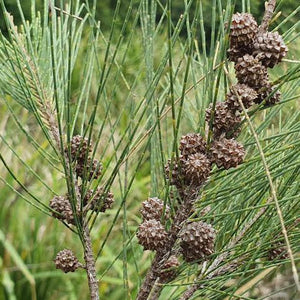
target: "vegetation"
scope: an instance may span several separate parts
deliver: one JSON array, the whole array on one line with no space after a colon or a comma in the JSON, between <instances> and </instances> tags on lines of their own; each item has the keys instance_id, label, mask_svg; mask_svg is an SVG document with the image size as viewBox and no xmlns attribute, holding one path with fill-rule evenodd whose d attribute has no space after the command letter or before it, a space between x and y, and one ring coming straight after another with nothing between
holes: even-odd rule
<instances>
[{"instance_id":1,"label":"vegetation","mask_svg":"<svg viewBox=\"0 0 300 300\"><path fill-rule=\"evenodd\" d=\"M71 0L60 11L58 2L49 12L48 1L26 1L20 6L20 1L1 1L2 33L0 37L0 171L1 186L0 193L0 299L88 299L89 290L85 271L80 269L73 273L64 274L61 270L56 270L53 261L59 251L65 248L72 249L80 262L84 263L83 219L89 223L101 299L135 299L155 254L143 250L136 237L137 228L142 221L140 211L141 203L149 197L158 197L170 206L173 215L178 205L170 195L170 191L174 191L164 173L164 167L168 159L175 156L181 135L191 132L207 133L208 125L205 121L205 111L212 102L223 101L231 83L235 81L233 64L226 59L228 44L228 24L234 11L252 11L260 22L264 10L260 1L239 1L236 8L233 1L143 1L87 1ZM300 66L299 57L299 5L293 1L278 1L275 13L283 12L269 27L280 32L289 49L288 57L270 72L271 81L279 86L282 94L280 103L270 107L259 105L248 111L251 123L244 121L238 141L244 145L247 152L244 162L236 168L225 170L214 167L208 183L197 200L190 220L212 223L216 231L215 252L206 264L187 264L180 256L179 276L164 286L160 299L179 299L187 289L195 283L206 287L195 292L194 299L257 299L257 284L278 271L291 269L291 258L268 260L267 255L274 244L283 243L281 221L272 191L276 193L296 266L299 259L298 201L300 192L299 129ZM82 184L87 189L94 189L99 186L114 193L114 206L103 213L91 211L84 217L78 216L74 226L51 217L50 200L59 195L71 194L72 212L76 210L76 174L69 164L71 138L78 134L84 136L94 144L92 155L103 163L103 170L99 179L88 181L83 175ZM213 278L197 277L213 260L227 251L230 246L231 252L223 264L233 264L239 259L248 258L236 267ZM297 299L297 275L288 290L290 299ZM267 176L261 153L271 174ZM200 213L209 206L210 210L205 214ZM231 242L242 235L239 243ZM256 136L262 149L260 154ZM256 135L250 129L252 124Z\"/></svg>"}]
</instances>

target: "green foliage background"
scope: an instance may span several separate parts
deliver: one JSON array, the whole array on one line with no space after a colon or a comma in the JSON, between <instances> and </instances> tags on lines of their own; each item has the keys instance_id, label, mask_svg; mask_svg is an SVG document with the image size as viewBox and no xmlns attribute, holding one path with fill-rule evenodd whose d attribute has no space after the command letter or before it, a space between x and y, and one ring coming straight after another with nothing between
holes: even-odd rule
<instances>
[{"instance_id":1,"label":"green foliage background","mask_svg":"<svg viewBox=\"0 0 300 300\"><path fill-rule=\"evenodd\" d=\"M111 24L116 6L118 0L97 0L97 10L96 17L101 23L101 28L105 31L110 29ZM281 20L287 16L298 7L297 1L291 0L280 0L277 5L277 9L283 12L279 20ZM211 26L211 8L212 0L201 0L203 7L203 12L205 17L204 21L207 31L209 39ZM251 7L250 11L256 18L259 22L261 20L264 10L264 1L256 0L251 0ZM177 19L184 11L183 0L172 0L172 18ZM127 9L131 0L121 0L121 9L117 19L117 26L121 27L125 18ZM16 24L20 24L20 18L15 0L4 0L7 8L15 17ZM22 7L25 15L28 19L30 15L30 1L22 1ZM295 23L300 18L300 12L299 12L282 28L290 28L291 24ZM249 12L248 7L243 9L242 1L236 1L236 11L241 11L245 9ZM36 0L36 7L41 10L43 1L41 0ZM4 28L4 20L0 19L0 24L2 31ZM56 6L60 8L61 1L56 1ZM157 19L159 19L162 11L158 10ZM166 0L160 2L162 6L166 4ZM89 0L90 5L92 6L94 1L93 0ZM225 6L226 0L222 0L222 2ZM135 0L134 2L136 5L139 1ZM195 4L193 4L193 8L195 8Z\"/></svg>"}]
</instances>

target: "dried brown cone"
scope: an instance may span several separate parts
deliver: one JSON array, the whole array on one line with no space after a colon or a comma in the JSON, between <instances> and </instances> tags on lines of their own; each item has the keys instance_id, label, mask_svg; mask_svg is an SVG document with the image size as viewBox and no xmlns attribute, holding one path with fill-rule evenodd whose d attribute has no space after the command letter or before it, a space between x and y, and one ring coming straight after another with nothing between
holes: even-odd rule
<instances>
[{"instance_id":1,"label":"dried brown cone","mask_svg":"<svg viewBox=\"0 0 300 300\"><path fill-rule=\"evenodd\" d=\"M140 224L137 234L137 239L138 237L139 242L144 248L144 250L150 250L157 251L161 250L165 247L167 240L168 235L163 226L159 221L153 219L151 220L147 220Z\"/></svg>"},{"instance_id":2,"label":"dried brown cone","mask_svg":"<svg viewBox=\"0 0 300 300\"><path fill-rule=\"evenodd\" d=\"M261 61L263 65L267 67L272 68L282 60L286 56L288 49L283 40L281 36L278 32L267 32L257 36L257 38L254 44L254 49L253 56L255 56Z\"/></svg>"},{"instance_id":3,"label":"dried brown cone","mask_svg":"<svg viewBox=\"0 0 300 300\"><path fill-rule=\"evenodd\" d=\"M169 257L169 258L165 263L163 266L163 268L160 273L160 282L162 282L166 283L171 281L175 279L177 274L177 268L180 264L180 263L177 257L173 255Z\"/></svg>"},{"instance_id":4,"label":"dried brown cone","mask_svg":"<svg viewBox=\"0 0 300 300\"><path fill-rule=\"evenodd\" d=\"M175 185L176 187L180 187L185 185L185 181L182 167L182 163L183 157L181 156L182 157L176 158L172 161L170 158L165 166L165 174L170 183L170 185Z\"/></svg>"},{"instance_id":5,"label":"dried brown cone","mask_svg":"<svg viewBox=\"0 0 300 300\"><path fill-rule=\"evenodd\" d=\"M248 86L244 84L236 84L230 88L230 90L226 97L226 102L227 106L231 111L236 112L241 112L242 110L238 97L239 96L245 108L247 109L253 105L257 97L258 96L256 91Z\"/></svg>"},{"instance_id":6,"label":"dried brown cone","mask_svg":"<svg viewBox=\"0 0 300 300\"><path fill-rule=\"evenodd\" d=\"M89 181L93 180L91 179L96 179L100 177L101 175L102 169L102 165L99 161L95 159L93 160L90 158L86 159L88 160L78 161L78 163L76 165L76 173L78 177L84 178L84 177Z\"/></svg>"},{"instance_id":7,"label":"dried brown cone","mask_svg":"<svg viewBox=\"0 0 300 300\"><path fill-rule=\"evenodd\" d=\"M73 136L71 140L71 157L73 161L76 160L85 160L85 159L92 150L92 148L91 144L88 143L88 139L86 138L84 138L80 135L75 135L77 136ZM68 153L68 149L66 147L65 152Z\"/></svg>"},{"instance_id":8,"label":"dried brown cone","mask_svg":"<svg viewBox=\"0 0 300 300\"><path fill-rule=\"evenodd\" d=\"M186 135L184 135L181 137L179 149L181 153L181 155L186 157L187 156L191 154L200 153L205 153L207 145L205 139L198 133L190 133Z\"/></svg>"},{"instance_id":9,"label":"dried brown cone","mask_svg":"<svg viewBox=\"0 0 300 300\"><path fill-rule=\"evenodd\" d=\"M75 220L70 202L68 197L66 196L55 196L54 198L50 200L50 208L54 210L52 213L52 216L58 219L66 222L69 224L75 224ZM77 205L77 209L79 212L79 208Z\"/></svg>"},{"instance_id":10,"label":"dried brown cone","mask_svg":"<svg viewBox=\"0 0 300 300\"><path fill-rule=\"evenodd\" d=\"M272 87L270 83L269 83L262 87L261 89L258 93L258 95L256 99L255 98L255 103L259 104L263 101L265 100L265 106L271 106L275 104L280 102L281 94L281 93L278 89L275 93L275 87Z\"/></svg>"},{"instance_id":11,"label":"dried brown cone","mask_svg":"<svg viewBox=\"0 0 300 300\"><path fill-rule=\"evenodd\" d=\"M215 110L213 118L213 129L214 137L217 138L224 134L230 133L235 130L238 126L240 124L241 120L240 116L235 113L234 111L230 110L226 102L217 102L215 108ZM209 108L206 111L206 120L209 124L212 117L212 103Z\"/></svg>"},{"instance_id":12,"label":"dried brown cone","mask_svg":"<svg viewBox=\"0 0 300 300\"><path fill-rule=\"evenodd\" d=\"M215 140L211 145L210 154L211 161L216 164L219 168L222 167L226 169L232 168L237 166L242 163L245 155L245 150L243 146L235 140L233 139L229 139L223 138L219 140Z\"/></svg>"},{"instance_id":13,"label":"dried brown cone","mask_svg":"<svg viewBox=\"0 0 300 300\"><path fill-rule=\"evenodd\" d=\"M183 257L187 262L193 262L197 260L202 261L206 259L209 256L214 253L214 246L216 234L214 229L211 225L201 221L197 222L194 222L187 224L180 234L181 244L180 244Z\"/></svg>"},{"instance_id":14,"label":"dried brown cone","mask_svg":"<svg viewBox=\"0 0 300 300\"><path fill-rule=\"evenodd\" d=\"M231 47L235 47L236 49L243 48L243 47L248 49L249 45L252 45L254 40L255 40L258 30L258 26L256 21L252 15L253 14L245 13L237 13L232 16L232 19L230 29L230 45Z\"/></svg>"},{"instance_id":15,"label":"dried brown cone","mask_svg":"<svg viewBox=\"0 0 300 300\"><path fill-rule=\"evenodd\" d=\"M255 89L257 89L265 85L268 81L268 77L267 68L261 64L263 63L257 59L252 56L247 54L242 57L238 59L237 63L235 65L235 72L239 83L248 85L249 86Z\"/></svg>"},{"instance_id":16,"label":"dried brown cone","mask_svg":"<svg viewBox=\"0 0 300 300\"><path fill-rule=\"evenodd\" d=\"M247 54L252 54L253 50L253 46L254 45L250 44L249 45L247 48L243 47L235 48L237 47L230 47L227 51L227 56L229 60L236 63L240 57L242 57Z\"/></svg>"},{"instance_id":17,"label":"dried brown cone","mask_svg":"<svg viewBox=\"0 0 300 300\"><path fill-rule=\"evenodd\" d=\"M287 248L283 242L280 242L273 245L272 244L272 248L268 251L268 259L269 261L278 260L288 259L289 257L288 253Z\"/></svg>"},{"instance_id":18,"label":"dried brown cone","mask_svg":"<svg viewBox=\"0 0 300 300\"><path fill-rule=\"evenodd\" d=\"M55 266L56 264L56 269L60 269L65 273L72 272L76 271L79 267L82 267L78 260L72 251L68 249L61 250L63 251L58 252L56 257L54 260Z\"/></svg>"},{"instance_id":19,"label":"dried brown cone","mask_svg":"<svg viewBox=\"0 0 300 300\"><path fill-rule=\"evenodd\" d=\"M166 219L170 218L170 208L168 205L164 205L163 201L156 197L151 197L142 203L142 207L140 211L143 217L143 220L149 220L154 219L160 221L160 220L164 213Z\"/></svg>"},{"instance_id":20,"label":"dried brown cone","mask_svg":"<svg viewBox=\"0 0 300 300\"><path fill-rule=\"evenodd\" d=\"M104 212L108 209L111 209L114 202L114 197L113 193L109 192L105 192L103 188L99 186L96 190L90 189L86 192L84 199L84 205L88 205L90 210L98 212Z\"/></svg>"},{"instance_id":21,"label":"dried brown cone","mask_svg":"<svg viewBox=\"0 0 300 300\"><path fill-rule=\"evenodd\" d=\"M183 161L183 168L185 177L185 181L190 185L197 186L201 186L207 179L210 174L211 168L211 163L209 159L208 159L206 155L199 153L195 153L197 154L192 154L188 156L186 160Z\"/></svg>"}]
</instances>

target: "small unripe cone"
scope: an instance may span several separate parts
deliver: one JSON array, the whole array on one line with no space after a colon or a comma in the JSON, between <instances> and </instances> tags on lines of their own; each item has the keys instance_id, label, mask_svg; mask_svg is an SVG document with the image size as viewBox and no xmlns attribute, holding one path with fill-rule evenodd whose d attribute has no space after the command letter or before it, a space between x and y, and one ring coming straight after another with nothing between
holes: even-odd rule
<instances>
[{"instance_id":1,"label":"small unripe cone","mask_svg":"<svg viewBox=\"0 0 300 300\"><path fill-rule=\"evenodd\" d=\"M105 212L107 209L111 209L112 206L114 202L114 197L113 193L109 192L109 191L105 193L104 189L102 187L98 187L95 191L91 189L87 191L85 196L84 199L84 205L89 205L89 208L93 211L101 212Z\"/></svg>"},{"instance_id":2,"label":"small unripe cone","mask_svg":"<svg viewBox=\"0 0 300 300\"><path fill-rule=\"evenodd\" d=\"M255 40L258 30L258 26L256 21L252 15L248 13L237 13L232 16L232 20L230 28L230 46L238 49L243 47L246 48L253 44L254 39Z\"/></svg>"},{"instance_id":3,"label":"small unripe cone","mask_svg":"<svg viewBox=\"0 0 300 300\"><path fill-rule=\"evenodd\" d=\"M210 160L206 157L206 155L199 153L195 153L197 154L192 154L187 157L187 159L183 161L183 168L185 177L185 181L190 185L197 186L201 186L207 179L210 174L211 168L211 164Z\"/></svg>"},{"instance_id":4,"label":"small unripe cone","mask_svg":"<svg viewBox=\"0 0 300 300\"><path fill-rule=\"evenodd\" d=\"M253 56L255 56L261 61L263 65L267 67L272 68L282 60L286 56L288 49L283 40L281 36L278 32L267 32L257 36L256 40L254 44L254 49Z\"/></svg>"},{"instance_id":5,"label":"small unripe cone","mask_svg":"<svg viewBox=\"0 0 300 300\"><path fill-rule=\"evenodd\" d=\"M96 179L99 177L100 177L102 170L102 165L99 161L95 159L93 160L90 158L89 157L85 163L84 159L83 161L78 161L77 165L76 166L76 172L77 176L83 178L86 176L86 179L89 181L93 180L91 179Z\"/></svg>"},{"instance_id":6,"label":"small unripe cone","mask_svg":"<svg viewBox=\"0 0 300 300\"><path fill-rule=\"evenodd\" d=\"M148 199L142 203L142 207L140 211L142 215L144 220L149 220L154 219L160 221L161 218L163 214L165 214L165 218L168 219L170 214L170 209L168 205L164 205L163 201L156 197L148 198Z\"/></svg>"},{"instance_id":7,"label":"small unripe cone","mask_svg":"<svg viewBox=\"0 0 300 300\"><path fill-rule=\"evenodd\" d=\"M163 226L159 221L153 219L151 220L147 220L140 224L137 234L137 239L138 237L139 242L144 248L144 250L150 250L157 251L162 250L165 246L167 239L168 235Z\"/></svg>"},{"instance_id":8,"label":"small unripe cone","mask_svg":"<svg viewBox=\"0 0 300 300\"><path fill-rule=\"evenodd\" d=\"M75 224L75 220L70 202L67 196L55 196L52 200L51 198L50 205L51 209L55 210L55 212L52 212L52 216L60 220L65 221L69 224ZM77 209L79 210L79 208L77 205Z\"/></svg>"},{"instance_id":9,"label":"small unripe cone","mask_svg":"<svg viewBox=\"0 0 300 300\"><path fill-rule=\"evenodd\" d=\"M247 109L253 105L257 97L258 96L256 91L248 86L244 84L236 84L230 88L230 92L227 94L226 98L226 102L227 106L231 111L236 112L241 112L242 110L238 97L239 96L245 108Z\"/></svg>"},{"instance_id":10,"label":"small unripe cone","mask_svg":"<svg viewBox=\"0 0 300 300\"><path fill-rule=\"evenodd\" d=\"M232 132L236 127L240 124L241 120L240 116L230 109L229 108L226 102L220 102L216 103L214 115L213 120L213 129L214 137L216 138L224 134ZM212 103L209 108L206 111L206 120L209 124L212 117Z\"/></svg>"},{"instance_id":11,"label":"small unripe cone","mask_svg":"<svg viewBox=\"0 0 300 300\"><path fill-rule=\"evenodd\" d=\"M76 271L81 265L76 257L72 251L68 249L65 249L57 253L57 255L54 261L56 266L56 269L61 269L64 273L72 272Z\"/></svg>"},{"instance_id":12,"label":"small unripe cone","mask_svg":"<svg viewBox=\"0 0 300 300\"><path fill-rule=\"evenodd\" d=\"M272 248L268 251L268 260L272 261L275 260L279 260L288 259L289 257L288 253L287 248L284 244L284 243L281 242L273 245L272 244Z\"/></svg>"},{"instance_id":13,"label":"small unripe cone","mask_svg":"<svg viewBox=\"0 0 300 300\"><path fill-rule=\"evenodd\" d=\"M177 268L180 264L176 256L173 255L169 257L169 258L165 263L159 277L160 277L160 282L162 282L166 283L175 279L176 277L177 272Z\"/></svg>"},{"instance_id":14,"label":"small unripe cone","mask_svg":"<svg viewBox=\"0 0 300 300\"><path fill-rule=\"evenodd\" d=\"M91 144L88 143L88 139L83 137L79 135L75 135L77 136L73 136L71 140L71 157L73 161L76 160L84 160L88 155L90 151L91 153ZM65 152L68 153L68 149L66 147Z\"/></svg>"},{"instance_id":15,"label":"small unripe cone","mask_svg":"<svg viewBox=\"0 0 300 300\"><path fill-rule=\"evenodd\" d=\"M216 164L219 168L222 167L226 169L232 168L237 166L242 163L245 155L245 151L244 147L235 140L233 139L229 139L223 138L219 140L215 140L211 145L210 154L211 161Z\"/></svg>"},{"instance_id":16,"label":"small unripe cone","mask_svg":"<svg viewBox=\"0 0 300 300\"><path fill-rule=\"evenodd\" d=\"M206 147L207 145L205 139L198 133L190 133L181 137L179 149L181 153L183 156L187 156L191 154L200 153L205 153L206 151Z\"/></svg>"},{"instance_id":17,"label":"small unripe cone","mask_svg":"<svg viewBox=\"0 0 300 300\"><path fill-rule=\"evenodd\" d=\"M214 229L211 225L201 221L197 222L194 222L187 224L180 234L181 244L180 244L184 260L188 262L192 262L198 260L203 261L209 256L214 253L214 246L216 234Z\"/></svg>"},{"instance_id":18,"label":"small unripe cone","mask_svg":"<svg viewBox=\"0 0 300 300\"><path fill-rule=\"evenodd\" d=\"M266 67L262 65L261 61L260 61L256 58L250 55L247 54L240 58L239 58L235 66L236 77L237 77L239 83L248 85L249 86L255 89L257 89L265 85L268 81L268 75Z\"/></svg>"}]
</instances>

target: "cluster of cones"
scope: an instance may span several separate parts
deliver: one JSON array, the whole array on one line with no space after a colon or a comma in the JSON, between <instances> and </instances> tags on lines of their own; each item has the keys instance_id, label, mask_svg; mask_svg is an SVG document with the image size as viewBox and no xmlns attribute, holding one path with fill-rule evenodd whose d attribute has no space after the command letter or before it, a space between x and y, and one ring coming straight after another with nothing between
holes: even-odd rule
<instances>
[{"instance_id":1,"label":"cluster of cones","mask_svg":"<svg viewBox=\"0 0 300 300\"><path fill-rule=\"evenodd\" d=\"M92 150L92 145L88 141L88 139L76 134L71 140L70 149L66 147L65 152L69 159L75 172L77 178L81 178L82 181L91 181L100 177L101 176L102 166L98 160L90 158L88 155ZM114 195L110 192L101 187L99 187L92 189L85 189L83 185L79 185L77 190L75 210L80 221L87 211L104 212L112 207L114 200ZM72 225L76 225L76 218L75 218L70 195L68 194L62 196L54 196L50 201L49 205L52 210L52 216L55 218ZM74 272L77 268L82 267L71 250L65 249L58 253L55 260L56 268L60 269L66 273L69 272Z\"/></svg>"},{"instance_id":2,"label":"cluster of cones","mask_svg":"<svg viewBox=\"0 0 300 300\"><path fill-rule=\"evenodd\" d=\"M271 105L280 101L280 92L275 90L270 83L268 75L267 68L272 68L280 62L286 56L288 49L278 32L266 32L262 27L258 27L257 22L251 14L247 13L237 13L233 15L230 30L230 48L228 51L228 58L235 63L236 76L238 80L239 84L245 84L250 88L256 91L258 93L253 103L261 103L264 99L266 105Z\"/></svg>"},{"instance_id":3,"label":"cluster of cones","mask_svg":"<svg viewBox=\"0 0 300 300\"><path fill-rule=\"evenodd\" d=\"M165 167L165 174L170 184L175 186L183 201L188 201L188 197L195 197L201 186L206 183L214 164L219 168L227 169L236 167L244 161L245 150L242 144L238 143L235 138L239 135L239 126L243 109L240 104L241 100L245 109L246 109L265 100L265 105L271 105L279 101L280 92L276 92L269 81L267 68L272 68L284 58L288 50L278 32L262 32L251 14L245 13L238 13L233 15L230 31L230 48L228 52L229 59L235 63L235 70L238 83L231 87L224 102L218 102L207 109L206 114L206 119L212 131L212 140L209 144L199 133L191 133L181 137L179 148L180 156L169 161ZM143 221L138 230L137 235L139 243L147 250L157 251L163 253L165 247L168 242L168 233L164 221L170 219L170 208L161 200L157 198L150 198L142 204L141 212L143 217ZM183 259L188 262L201 262L208 259L214 252L216 232L212 225L201 221L184 224L178 235L180 248ZM162 281L174 279L179 262L178 258L173 255L165 263L162 270L171 268L167 280L161 272Z\"/></svg>"}]
</instances>

